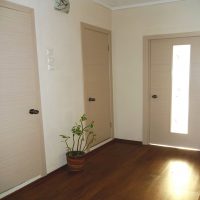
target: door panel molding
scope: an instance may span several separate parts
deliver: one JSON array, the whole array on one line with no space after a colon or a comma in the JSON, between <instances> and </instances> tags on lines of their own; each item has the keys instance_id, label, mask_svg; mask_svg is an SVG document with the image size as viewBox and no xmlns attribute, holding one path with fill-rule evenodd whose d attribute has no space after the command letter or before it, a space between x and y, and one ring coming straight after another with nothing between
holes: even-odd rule
<instances>
[{"instance_id":1,"label":"door panel molding","mask_svg":"<svg viewBox=\"0 0 200 200\"><path fill-rule=\"evenodd\" d=\"M113 87L112 70L112 53L111 36L111 31L106 29L105 29L95 26L85 23L81 22L81 30L82 48L82 52L83 70L83 82L84 100L84 112L86 112L87 100L88 96L87 95L85 75L86 73L85 66L86 66L84 50L84 43L83 45L84 39L84 30L91 30L97 32L104 33L107 35L108 35L109 61L109 79L110 97L110 112L111 120L110 118L111 126L111 138L115 137L114 136L114 125L113 108Z\"/></svg>"},{"instance_id":2,"label":"door panel molding","mask_svg":"<svg viewBox=\"0 0 200 200\"><path fill-rule=\"evenodd\" d=\"M171 34L153 35L148 35L143 37L143 144L147 144L146 145L150 143L150 102L151 98L150 85L151 78L150 73L151 73L150 56L151 56L150 47L151 40L162 39L182 38L189 37L198 37L200 36L200 32L198 30L198 32L178 33Z\"/></svg>"},{"instance_id":3,"label":"door panel molding","mask_svg":"<svg viewBox=\"0 0 200 200\"><path fill-rule=\"evenodd\" d=\"M1 0L0 2L0 6L5 8L9 8L9 9L21 11L21 12L32 13L33 17L34 20L34 10L31 8L24 6L11 2L5 0Z\"/></svg>"},{"instance_id":4,"label":"door panel molding","mask_svg":"<svg viewBox=\"0 0 200 200\"><path fill-rule=\"evenodd\" d=\"M34 10L31 8L3 0L1 0L0 3L0 7L4 9L8 9L12 11L18 11L27 15L28 16L30 16L30 29L32 33L30 44L32 48L33 53L32 57L33 65L34 82L34 86L37 90L37 92L35 92L36 97L37 109L41 110L40 111L40 116L38 116L38 122L39 120L38 128L38 132L40 132L39 136L39 140L40 144L37 144L40 146L40 150L38 150L40 154L41 164L41 176L45 176L46 174L46 165L45 152L44 145L43 128L41 104L40 91L39 79L38 64L37 50L36 43L36 36L35 23ZM31 160L31 155L30 158Z\"/></svg>"}]
</instances>

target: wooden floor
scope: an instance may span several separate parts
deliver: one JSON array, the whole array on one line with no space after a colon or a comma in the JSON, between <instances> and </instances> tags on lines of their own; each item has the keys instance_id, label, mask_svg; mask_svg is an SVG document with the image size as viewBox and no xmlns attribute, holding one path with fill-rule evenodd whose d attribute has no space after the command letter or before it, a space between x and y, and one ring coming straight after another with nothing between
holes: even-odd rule
<instances>
[{"instance_id":1,"label":"wooden floor","mask_svg":"<svg viewBox=\"0 0 200 200\"><path fill-rule=\"evenodd\" d=\"M88 162L84 172L74 174L69 172L66 166L41 180L36 182L13 194L5 198L5 200L198 200L200 193L200 152L189 151L167 148L151 146L143 146L116 142L112 142L91 155L88 159Z\"/></svg>"}]
</instances>

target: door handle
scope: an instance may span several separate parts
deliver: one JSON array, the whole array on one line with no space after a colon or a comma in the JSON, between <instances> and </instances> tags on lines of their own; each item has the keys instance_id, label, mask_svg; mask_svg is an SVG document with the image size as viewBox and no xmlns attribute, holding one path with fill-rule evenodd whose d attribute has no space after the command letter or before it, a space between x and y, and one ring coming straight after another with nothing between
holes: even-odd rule
<instances>
[{"instance_id":1,"label":"door handle","mask_svg":"<svg viewBox=\"0 0 200 200\"><path fill-rule=\"evenodd\" d=\"M39 110L31 109L29 111L30 114L39 114Z\"/></svg>"},{"instance_id":2,"label":"door handle","mask_svg":"<svg viewBox=\"0 0 200 200\"><path fill-rule=\"evenodd\" d=\"M152 95L152 99L153 97L155 99L159 97L156 95Z\"/></svg>"},{"instance_id":3,"label":"door handle","mask_svg":"<svg viewBox=\"0 0 200 200\"><path fill-rule=\"evenodd\" d=\"M95 101L96 101L96 99L91 97L90 96L88 100L90 101L88 102Z\"/></svg>"}]
</instances>

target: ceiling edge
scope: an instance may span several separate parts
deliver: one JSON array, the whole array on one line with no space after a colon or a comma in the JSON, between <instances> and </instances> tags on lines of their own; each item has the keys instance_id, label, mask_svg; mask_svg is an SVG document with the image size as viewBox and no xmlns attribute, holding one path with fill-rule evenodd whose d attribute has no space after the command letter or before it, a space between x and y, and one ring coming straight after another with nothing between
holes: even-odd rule
<instances>
[{"instance_id":1,"label":"ceiling edge","mask_svg":"<svg viewBox=\"0 0 200 200\"><path fill-rule=\"evenodd\" d=\"M109 8L107 9L113 10L113 8L106 4L102 2L100 1L102 0L95 0L93 1L101 5L106 8Z\"/></svg>"},{"instance_id":2,"label":"ceiling edge","mask_svg":"<svg viewBox=\"0 0 200 200\"><path fill-rule=\"evenodd\" d=\"M103 6L112 10L118 10L132 8L141 7L155 5L169 3L174 2L181 1L183 0L157 0L154 2L145 3L133 4L125 6L113 7L110 6L106 4L101 2L101 0L93 0L97 3Z\"/></svg>"}]
</instances>

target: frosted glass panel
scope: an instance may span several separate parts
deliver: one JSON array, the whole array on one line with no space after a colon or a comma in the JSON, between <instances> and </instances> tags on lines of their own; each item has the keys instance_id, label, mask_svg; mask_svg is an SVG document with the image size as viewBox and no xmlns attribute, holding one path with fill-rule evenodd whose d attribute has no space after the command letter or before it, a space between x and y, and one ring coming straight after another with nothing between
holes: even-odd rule
<instances>
[{"instance_id":1,"label":"frosted glass panel","mask_svg":"<svg viewBox=\"0 0 200 200\"><path fill-rule=\"evenodd\" d=\"M171 113L171 132L173 133L188 134L188 126L189 104L189 92L190 70L190 57L191 45L174 45L173 48L173 57L172 78L172 92Z\"/></svg>"}]
</instances>

